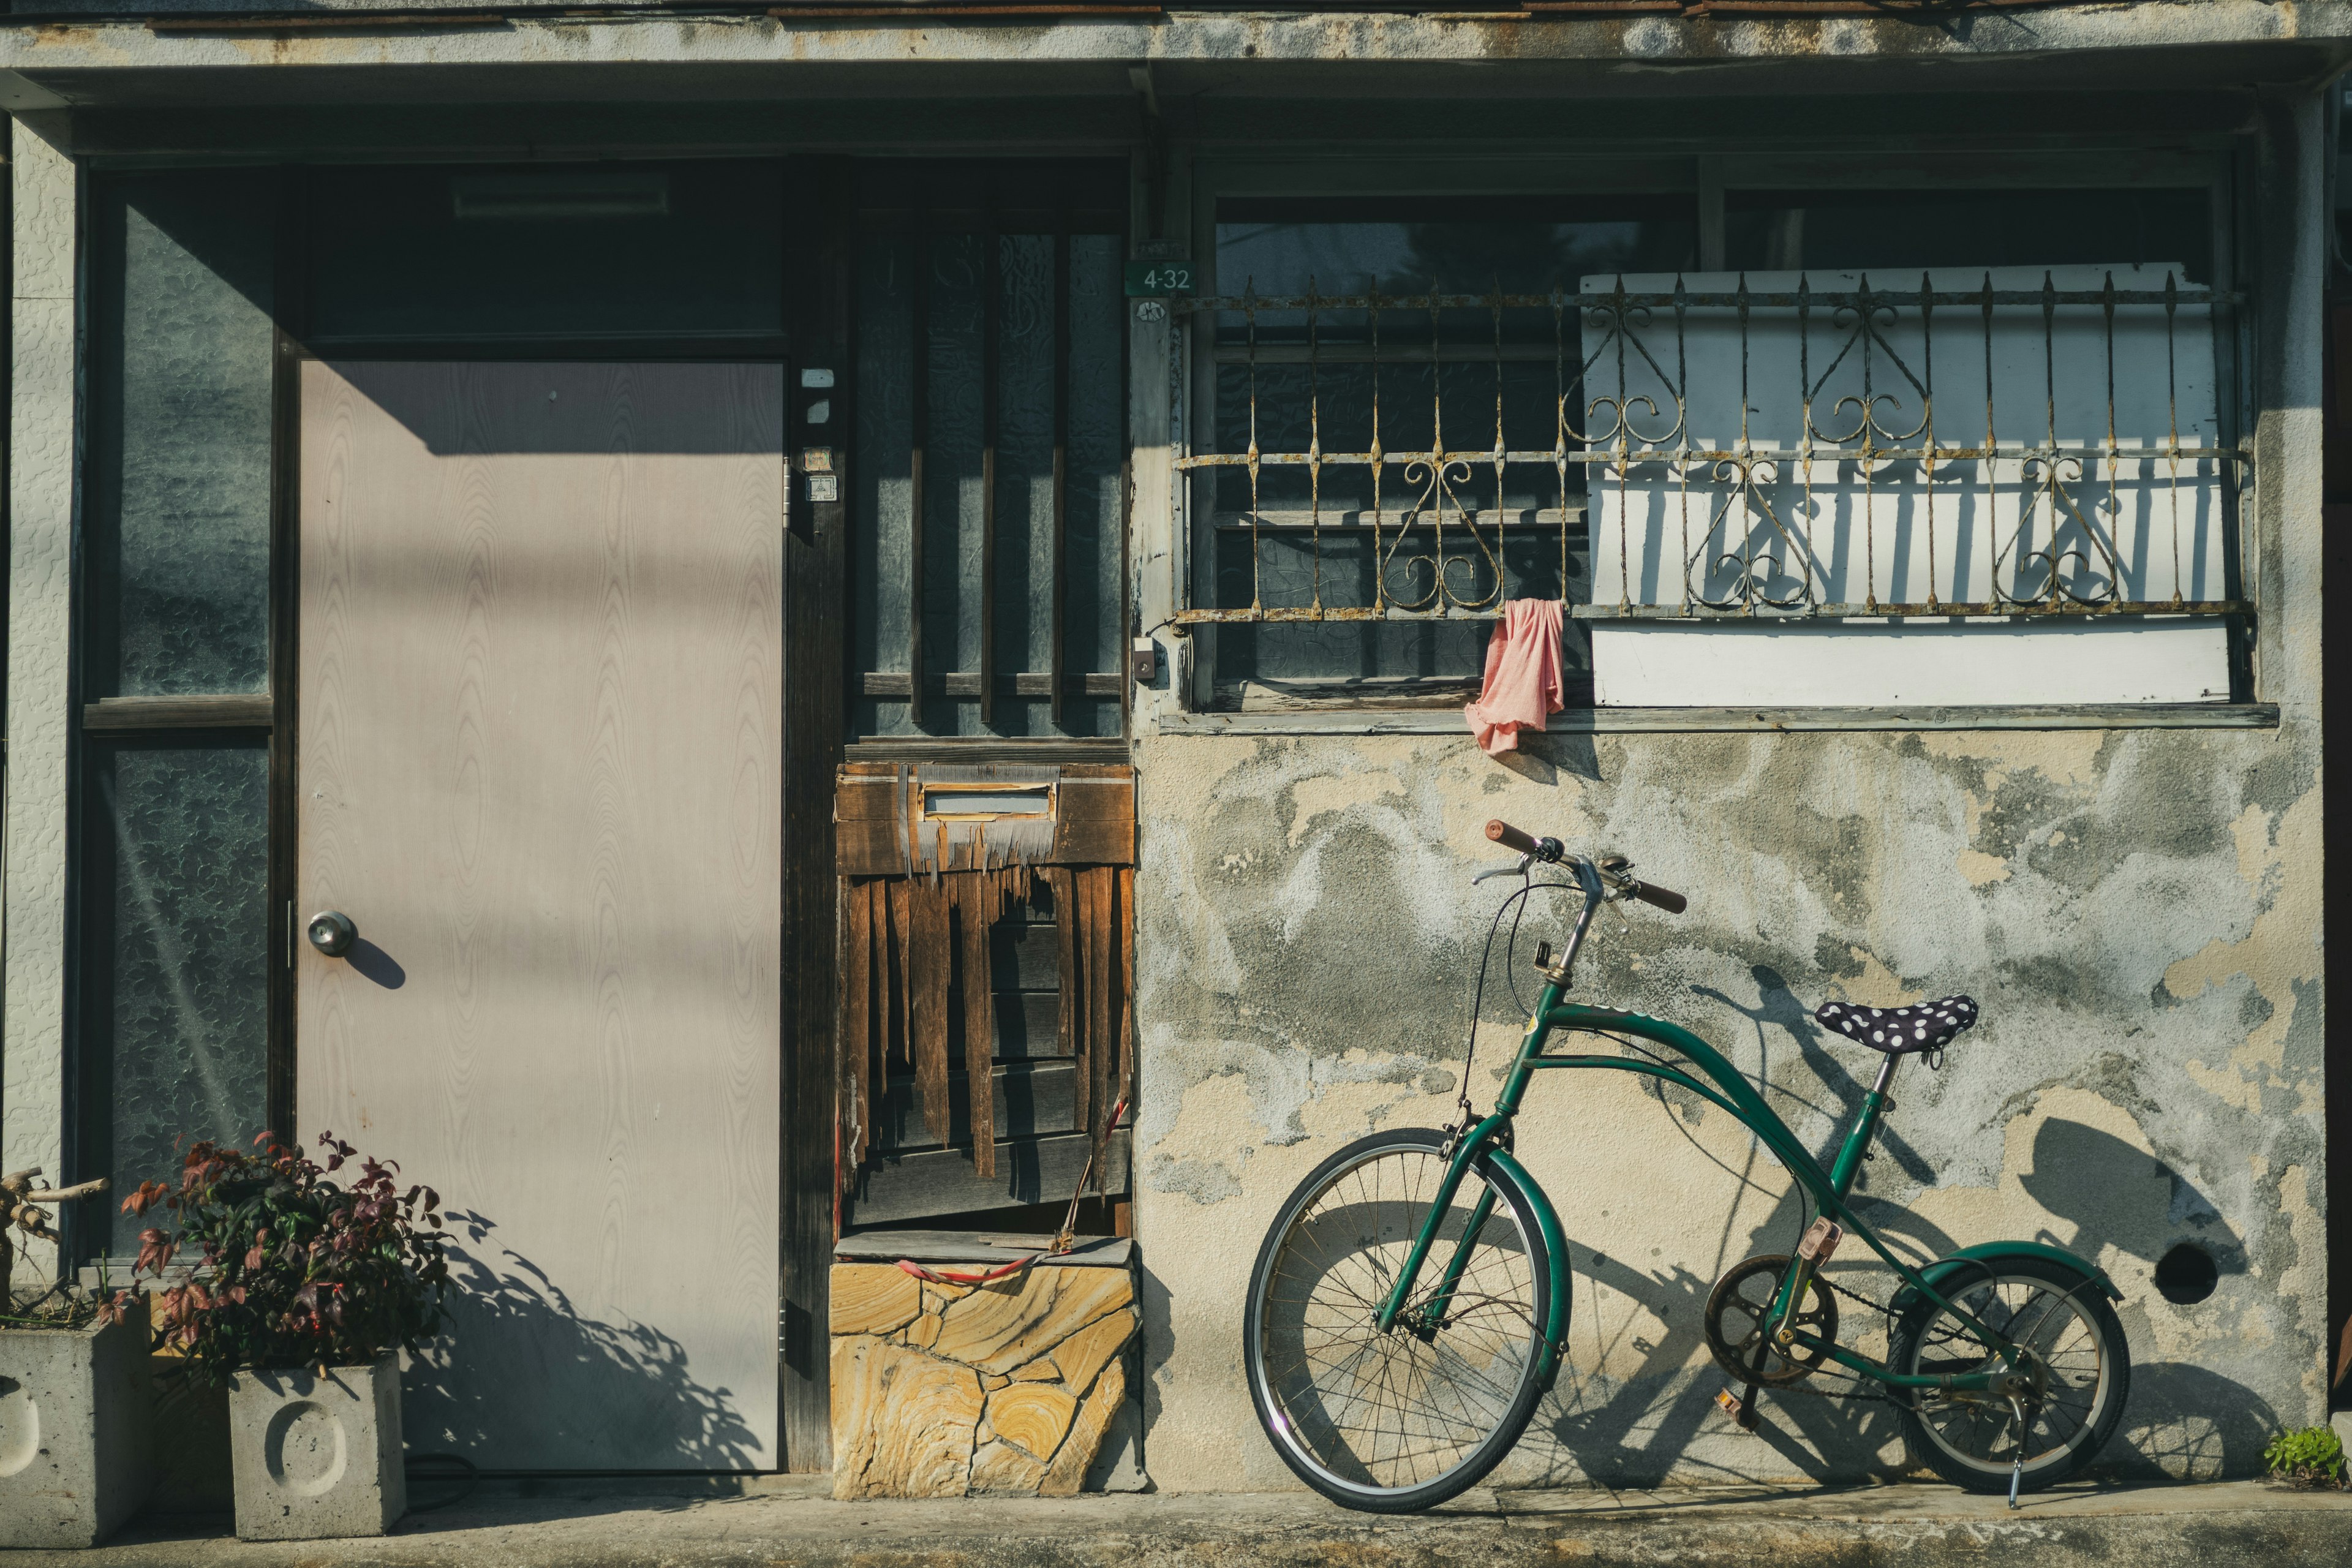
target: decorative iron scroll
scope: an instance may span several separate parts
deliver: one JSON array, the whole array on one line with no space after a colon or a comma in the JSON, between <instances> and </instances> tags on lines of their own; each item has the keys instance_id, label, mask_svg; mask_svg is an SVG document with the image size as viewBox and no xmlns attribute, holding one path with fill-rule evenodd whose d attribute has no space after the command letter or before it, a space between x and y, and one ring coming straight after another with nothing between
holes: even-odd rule
<instances>
[{"instance_id":1,"label":"decorative iron scroll","mask_svg":"<svg viewBox=\"0 0 2352 1568\"><path fill-rule=\"evenodd\" d=\"M1226 450L1178 452L1174 465L1210 497L1219 536L1247 538L1247 584L1176 616L1190 624L1491 617L1527 588L1525 531L1558 531L1556 591L1580 618L1793 616L2242 613L2231 511L2252 451L2221 440L2217 312L2244 297L2183 283L2176 268L2065 268L1927 273L1897 289L1861 275L1739 275L1734 287L1694 287L1682 277L1589 279L1580 294L1255 295L1180 300L1215 364ZM1549 411L1507 416L1505 391L1549 367ZM1305 565L1268 592L1267 544L1297 556L1305 542ZM1412 439L1397 442L1397 385L1412 390ZM1341 541L1360 565L1349 593L1331 551ZM1570 557L1589 551L1589 574L1579 590ZM1468 376L1491 369L1492 397Z\"/></svg>"}]
</instances>

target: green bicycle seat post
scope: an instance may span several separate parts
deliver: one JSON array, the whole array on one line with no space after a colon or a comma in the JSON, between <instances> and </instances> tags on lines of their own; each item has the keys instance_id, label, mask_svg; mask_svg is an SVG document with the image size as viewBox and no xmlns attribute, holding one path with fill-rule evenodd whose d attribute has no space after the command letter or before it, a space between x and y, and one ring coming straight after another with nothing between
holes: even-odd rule
<instances>
[{"instance_id":1,"label":"green bicycle seat post","mask_svg":"<svg viewBox=\"0 0 2352 1568\"><path fill-rule=\"evenodd\" d=\"M1832 1175L1832 1186L1842 1202L1851 1194L1882 1115L1893 1104L1888 1093L1901 1058L1890 1053L1884 1059L1872 1089L1867 1092L1853 1124L1834 1162Z\"/></svg>"},{"instance_id":2,"label":"green bicycle seat post","mask_svg":"<svg viewBox=\"0 0 2352 1568\"><path fill-rule=\"evenodd\" d=\"M1843 1204L1851 1193L1884 1110L1893 1104L1887 1094L1900 1059L1898 1055L1886 1054L1873 1086L1865 1094L1853 1122L1836 1156L1830 1175L1830 1185L1839 1203ZM1763 1325L1768 1337L1777 1337L1799 1311L1812 1276L1820 1270L1814 1260L1801 1256L1792 1258Z\"/></svg>"}]
</instances>

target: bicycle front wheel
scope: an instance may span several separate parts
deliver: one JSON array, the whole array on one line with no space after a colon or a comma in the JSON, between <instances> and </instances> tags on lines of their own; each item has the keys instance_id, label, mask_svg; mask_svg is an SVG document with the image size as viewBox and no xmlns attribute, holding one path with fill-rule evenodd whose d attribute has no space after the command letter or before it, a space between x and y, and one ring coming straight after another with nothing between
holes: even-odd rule
<instances>
[{"instance_id":1,"label":"bicycle front wheel","mask_svg":"<svg viewBox=\"0 0 2352 1568\"><path fill-rule=\"evenodd\" d=\"M1341 1506L1378 1512L1417 1511L1455 1497L1488 1473L1524 1431L1543 1392L1544 1333L1549 1304L1549 1261L1530 1196L1503 1167L1483 1156L1473 1162L1440 1221L1435 1240L1394 1327L1382 1331L1376 1319L1444 1184L1445 1134L1433 1130L1396 1130L1357 1141L1321 1163L1287 1198L1262 1245L1251 1281L1244 1322L1244 1365L1258 1417L1285 1463L1311 1488Z\"/></svg>"}]
</instances>

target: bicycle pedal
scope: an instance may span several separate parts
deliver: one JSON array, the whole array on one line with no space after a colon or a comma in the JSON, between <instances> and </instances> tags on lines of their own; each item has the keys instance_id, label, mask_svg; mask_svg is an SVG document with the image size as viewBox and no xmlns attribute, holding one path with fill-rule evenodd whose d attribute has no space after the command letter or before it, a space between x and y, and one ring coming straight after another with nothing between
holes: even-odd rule
<instances>
[{"instance_id":1,"label":"bicycle pedal","mask_svg":"<svg viewBox=\"0 0 2352 1568\"><path fill-rule=\"evenodd\" d=\"M1742 1394L1736 1394L1728 1384L1720 1390L1716 1397L1716 1404L1744 1430L1753 1431L1758 1424L1755 1404L1756 1385L1748 1384Z\"/></svg>"}]
</instances>

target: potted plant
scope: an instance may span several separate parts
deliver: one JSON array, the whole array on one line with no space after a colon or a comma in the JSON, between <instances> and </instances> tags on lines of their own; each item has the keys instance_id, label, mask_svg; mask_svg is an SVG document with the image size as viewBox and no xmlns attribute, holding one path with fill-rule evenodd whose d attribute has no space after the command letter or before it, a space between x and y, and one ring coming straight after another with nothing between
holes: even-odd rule
<instances>
[{"instance_id":1,"label":"potted plant","mask_svg":"<svg viewBox=\"0 0 2352 1568\"><path fill-rule=\"evenodd\" d=\"M178 1228L142 1231L138 1267L159 1276L183 1250L194 1254L194 1272L159 1294L153 1312L159 1343L186 1356L194 1375L228 1386L237 1536L247 1541L383 1534L405 1510L398 1351L415 1351L445 1321L447 1278L436 1193L418 1184L399 1190L396 1165L367 1158L347 1185L330 1179L356 1155L351 1145L321 1132L324 1166L264 1132L252 1153L206 1142L187 1150L177 1187L146 1182L123 1205L127 1212L169 1211Z\"/></svg>"},{"instance_id":2,"label":"potted plant","mask_svg":"<svg viewBox=\"0 0 2352 1568\"><path fill-rule=\"evenodd\" d=\"M106 1537L144 1500L152 1485L152 1396L142 1324L129 1318L126 1300L111 1293L81 1291L61 1275L41 1290L18 1290L15 1276L18 1235L56 1243L47 1207L103 1193L104 1178L53 1191L37 1186L38 1167L0 1176L0 1547L88 1547Z\"/></svg>"}]
</instances>

